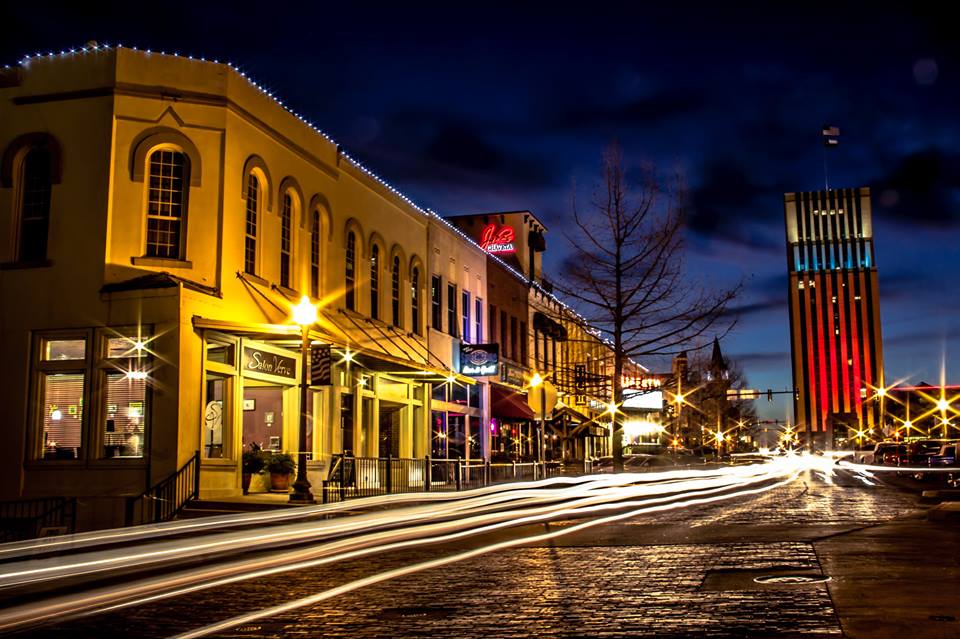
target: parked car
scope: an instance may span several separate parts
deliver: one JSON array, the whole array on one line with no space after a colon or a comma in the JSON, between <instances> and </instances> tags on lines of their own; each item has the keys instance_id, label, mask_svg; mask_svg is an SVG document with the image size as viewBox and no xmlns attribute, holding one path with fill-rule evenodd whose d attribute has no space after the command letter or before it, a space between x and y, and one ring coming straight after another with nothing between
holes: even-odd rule
<instances>
[{"instance_id":1,"label":"parked car","mask_svg":"<svg viewBox=\"0 0 960 639\"><path fill-rule=\"evenodd\" d=\"M944 444L937 453L929 457L928 462L931 467L954 466L958 466L957 453L958 443L952 443L948 444Z\"/></svg>"},{"instance_id":2,"label":"parked car","mask_svg":"<svg viewBox=\"0 0 960 639\"><path fill-rule=\"evenodd\" d=\"M880 442L875 445L872 452L868 452L858 453L860 463L877 465L890 464L896 465L899 458L899 454L906 452L906 445L893 442Z\"/></svg>"},{"instance_id":3,"label":"parked car","mask_svg":"<svg viewBox=\"0 0 960 639\"><path fill-rule=\"evenodd\" d=\"M906 453L900 456L900 465L911 466L929 466L931 457L939 453L945 443L941 440L918 440L907 445Z\"/></svg>"}]
</instances>

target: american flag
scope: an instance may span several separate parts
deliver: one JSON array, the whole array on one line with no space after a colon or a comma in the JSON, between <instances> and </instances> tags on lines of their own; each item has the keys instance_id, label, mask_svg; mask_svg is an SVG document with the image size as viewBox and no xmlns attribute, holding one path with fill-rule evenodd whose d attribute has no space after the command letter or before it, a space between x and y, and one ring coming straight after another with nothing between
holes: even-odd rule
<instances>
[{"instance_id":1,"label":"american flag","mask_svg":"<svg viewBox=\"0 0 960 639\"><path fill-rule=\"evenodd\" d=\"M824 125L822 129L822 135L824 139L824 145L829 147L837 145L840 132L839 128L835 126Z\"/></svg>"}]
</instances>

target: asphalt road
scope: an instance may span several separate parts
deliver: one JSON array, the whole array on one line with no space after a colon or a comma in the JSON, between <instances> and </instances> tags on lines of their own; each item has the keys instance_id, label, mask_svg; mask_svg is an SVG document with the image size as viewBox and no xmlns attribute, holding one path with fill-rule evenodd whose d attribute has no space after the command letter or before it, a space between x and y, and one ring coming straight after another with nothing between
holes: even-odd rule
<instances>
[{"instance_id":1,"label":"asphalt road","mask_svg":"<svg viewBox=\"0 0 960 639\"><path fill-rule=\"evenodd\" d=\"M960 637L960 601L953 590L960 579L957 526L940 526L927 522L915 496L887 485L870 486L842 472L830 482L812 472L786 486L752 497L648 515L563 536L547 542L512 548L366 587L324 602L215 635L225 637L803 637L841 636ZM105 614L17 635L27 637L165 637L239 614L319 592L368 575L462 550L464 545L422 548L241 583L115 614ZM573 522L526 527L470 544L573 526ZM757 583L758 576L830 577L808 583Z\"/></svg>"}]
</instances>

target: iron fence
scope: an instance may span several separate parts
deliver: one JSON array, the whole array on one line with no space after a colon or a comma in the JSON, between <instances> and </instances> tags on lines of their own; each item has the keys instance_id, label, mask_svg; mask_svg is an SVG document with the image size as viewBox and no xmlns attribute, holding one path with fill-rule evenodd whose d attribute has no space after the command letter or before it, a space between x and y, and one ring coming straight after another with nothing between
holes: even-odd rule
<instances>
[{"instance_id":1,"label":"iron fence","mask_svg":"<svg viewBox=\"0 0 960 639\"><path fill-rule=\"evenodd\" d=\"M200 451L196 451L189 461L170 476L138 495L127 498L126 509L126 526L155 523L170 520L178 514L190 500L199 497L200 465Z\"/></svg>"},{"instance_id":2,"label":"iron fence","mask_svg":"<svg viewBox=\"0 0 960 639\"><path fill-rule=\"evenodd\" d=\"M423 458L378 458L354 457L341 454L335 456L322 489L323 503L354 498L389 494L440 491L457 491L478 488L494 484L533 480L568 474L581 474L590 470L589 464L563 465L559 462L492 463L478 460Z\"/></svg>"},{"instance_id":3,"label":"iron fence","mask_svg":"<svg viewBox=\"0 0 960 639\"><path fill-rule=\"evenodd\" d=\"M55 534L67 534L75 532L77 498L55 497L0 501L0 543L10 542Z\"/></svg>"}]
</instances>

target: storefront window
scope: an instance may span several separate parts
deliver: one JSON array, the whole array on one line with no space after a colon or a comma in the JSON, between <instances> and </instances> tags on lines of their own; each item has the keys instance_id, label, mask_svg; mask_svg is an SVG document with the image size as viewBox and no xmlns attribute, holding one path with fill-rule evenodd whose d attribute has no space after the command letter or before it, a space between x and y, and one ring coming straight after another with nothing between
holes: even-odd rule
<instances>
[{"instance_id":1,"label":"storefront window","mask_svg":"<svg viewBox=\"0 0 960 639\"><path fill-rule=\"evenodd\" d=\"M439 401L443 402L447 401L447 390L449 385L446 383L436 383L432 385L431 392L431 397L433 401Z\"/></svg>"},{"instance_id":2,"label":"storefront window","mask_svg":"<svg viewBox=\"0 0 960 639\"><path fill-rule=\"evenodd\" d=\"M482 408L482 403L483 385L478 384L469 388L469 406L473 408Z\"/></svg>"},{"instance_id":3,"label":"storefront window","mask_svg":"<svg viewBox=\"0 0 960 639\"><path fill-rule=\"evenodd\" d=\"M43 459L78 459L81 455L83 420L83 403L85 375L82 371L73 373L41 373L41 398L43 430ZM79 340L82 349L83 340Z\"/></svg>"},{"instance_id":4,"label":"storefront window","mask_svg":"<svg viewBox=\"0 0 960 639\"><path fill-rule=\"evenodd\" d=\"M450 402L466 406L468 402L468 396L469 388L467 385L454 382L450 384L451 391L450 392Z\"/></svg>"},{"instance_id":5,"label":"storefront window","mask_svg":"<svg viewBox=\"0 0 960 639\"><path fill-rule=\"evenodd\" d=\"M109 358L142 358L148 355L143 338L131 337L111 337L107 339L107 351L106 356Z\"/></svg>"},{"instance_id":6,"label":"storefront window","mask_svg":"<svg viewBox=\"0 0 960 639\"><path fill-rule=\"evenodd\" d=\"M137 458L143 456L143 451L146 415L146 378L133 376L120 372L108 372L105 376L105 399L106 403L104 437L104 458Z\"/></svg>"},{"instance_id":7,"label":"storefront window","mask_svg":"<svg viewBox=\"0 0 960 639\"><path fill-rule=\"evenodd\" d=\"M202 445L205 459L220 459L225 457L224 444L224 420L226 415L229 419L228 390L230 378L207 371L206 376L206 404L204 410L204 420Z\"/></svg>"},{"instance_id":8,"label":"storefront window","mask_svg":"<svg viewBox=\"0 0 960 639\"><path fill-rule=\"evenodd\" d=\"M235 365L235 346L232 344L227 344L216 342L207 342L207 361L214 362L231 366Z\"/></svg>"},{"instance_id":9,"label":"storefront window","mask_svg":"<svg viewBox=\"0 0 960 639\"><path fill-rule=\"evenodd\" d=\"M464 458L466 451L466 418L463 414L447 413L447 449L449 458Z\"/></svg>"},{"instance_id":10,"label":"storefront window","mask_svg":"<svg viewBox=\"0 0 960 639\"><path fill-rule=\"evenodd\" d=\"M85 347L87 342L83 339L58 339L54 340L45 340L44 357L44 361L53 361L84 360L86 355Z\"/></svg>"},{"instance_id":11,"label":"storefront window","mask_svg":"<svg viewBox=\"0 0 960 639\"><path fill-rule=\"evenodd\" d=\"M431 457L439 459L447 459L447 434L446 413L441 411L431 411Z\"/></svg>"}]
</instances>

